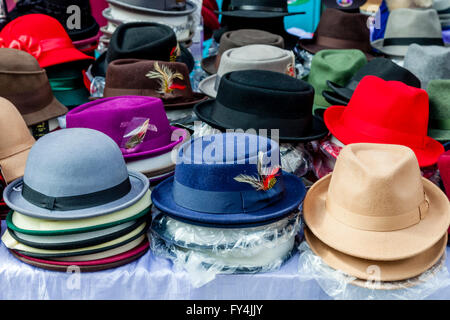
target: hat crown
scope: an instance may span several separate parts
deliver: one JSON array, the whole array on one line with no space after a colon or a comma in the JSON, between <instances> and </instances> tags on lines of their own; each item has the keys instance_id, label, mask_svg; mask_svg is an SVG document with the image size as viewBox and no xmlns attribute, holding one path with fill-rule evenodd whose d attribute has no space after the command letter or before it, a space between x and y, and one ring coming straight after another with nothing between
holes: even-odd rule
<instances>
[{"instance_id":1,"label":"hat crown","mask_svg":"<svg viewBox=\"0 0 450 320\"><path fill-rule=\"evenodd\" d=\"M4 48L0 48L0 71L28 72L26 71L30 72L43 71L39 65L38 61L31 55L24 51L19 50L15 49Z\"/></svg>"},{"instance_id":2,"label":"hat crown","mask_svg":"<svg viewBox=\"0 0 450 320\"><path fill-rule=\"evenodd\" d=\"M316 73L326 73L327 77L336 77L340 79L343 78L350 77L358 70L368 62L364 54L361 50L353 49L328 49L319 51L313 58L311 67L312 75ZM346 72L348 76L345 76Z\"/></svg>"},{"instance_id":3,"label":"hat crown","mask_svg":"<svg viewBox=\"0 0 450 320\"><path fill-rule=\"evenodd\" d=\"M83 195L106 190L116 186L128 179L128 172L120 150L114 141L103 133L94 130L77 128L57 131L42 137L32 148L29 154L24 175L24 183L29 187L49 197L63 197Z\"/></svg>"},{"instance_id":4,"label":"hat crown","mask_svg":"<svg viewBox=\"0 0 450 320\"><path fill-rule=\"evenodd\" d=\"M382 128L413 138L415 144L419 147L423 147L425 138L427 135L429 108L428 95L424 90L412 87L397 81L386 81L374 76L366 76L361 81L357 87L349 103L342 116L344 122L352 126L356 120L363 123L367 128L364 130L370 130L369 127ZM378 130L375 137L382 140L379 142L407 145L406 139L395 141L386 141L386 138L381 137L381 133ZM389 134L389 139L393 138L393 134Z\"/></svg>"},{"instance_id":5,"label":"hat crown","mask_svg":"<svg viewBox=\"0 0 450 320\"><path fill-rule=\"evenodd\" d=\"M412 211L417 210L424 200L424 192L419 165L413 151L407 147L396 145L370 144L352 144L345 147L341 152L336 162L329 187L327 201L329 205L336 204L349 212L368 217L387 217L400 216Z\"/></svg>"},{"instance_id":6,"label":"hat crown","mask_svg":"<svg viewBox=\"0 0 450 320\"><path fill-rule=\"evenodd\" d=\"M368 17L359 13L350 13L332 8L327 8L324 12L320 20L315 33L315 37L325 36L338 39L353 40L361 41L368 44L369 48L370 31L367 25L367 21Z\"/></svg>"},{"instance_id":7,"label":"hat crown","mask_svg":"<svg viewBox=\"0 0 450 320\"><path fill-rule=\"evenodd\" d=\"M384 39L394 38L411 37L436 38L442 38L442 31L440 22L436 10L432 9L423 10L406 8L398 8L400 9L393 10L388 19Z\"/></svg>"},{"instance_id":8,"label":"hat crown","mask_svg":"<svg viewBox=\"0 0 450 320\"><path fill-rule=\"evenodd\" d=\"M430 120L436 120L443 119L447 120L450 119L450 79L445 80L444 79L440 80L434 80L430 81L428 85L427 90L429 96L430 108Z\"/></svg>"}]
</instances>

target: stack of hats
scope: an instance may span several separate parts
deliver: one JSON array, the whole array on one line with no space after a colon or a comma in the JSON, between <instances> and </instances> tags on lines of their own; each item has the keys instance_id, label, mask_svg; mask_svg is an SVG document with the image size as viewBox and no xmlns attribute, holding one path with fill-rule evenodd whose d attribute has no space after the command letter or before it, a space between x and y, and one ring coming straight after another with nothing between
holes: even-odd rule
<instances>
[{"instance_id":1,"label":"stack of hats","mask_svg":"<svg viewBox=\"0 0 450 320\"><path fill-rule=\"evenodd\" d=\"M162 239L174 258L186 257L185 263L189 264L190 259L200 261L203 267L213 266L220 271L243 272L269 271L278 267L291 256L294 249L295 237L299 229L299 207L306 193L305 187L300 179L283 171L280 166L280 151L277 143L264 137L240 133L226 133L194 139L183 145L178 154L175 176L164 181L155 188L152 194L152 201L159 214L152 228L157 238Z\"/></svg>"},{"instance_id":2,"label":"stack of hats","mask_svg":"<svg viewBox=\"0 0 450 320\"><path fill-rule=\"evenodd\" d=\"M2 240L6 247L10 249L13 255L25 263L49 270L66 271L69 266L77 266L82 272L103 270L129 263L143 255L149 246L146 234L150 217L149 212L151 203L148 179L140 173L128 171L119 148L109 137L97 131L86 129L65 129L47 135L41 139L32 147L28 157L24 177L16 180L7 186L4 192L4 200L12 210L7 219L8 230L4 233Z\"/></svg>"},{"instance_id":3,"label":"stack of hats","mask_svg":"<svg viewBox=\"0 0 450 320\"><path fill-rule=\"evenodd\" d=\"M442 30L446 30L450 29L450 1L448 0L433 0L433 7L437 12L438 13L441 24Z\"/></svg>"},{"instance_id":4,"label":"stack of hats","mask_svg":"<svg viewBox=\"0 0 450 320\"><path fill-rule=\"evenodd\" d=\"M242 70L225 74L221 79L216 99L199 103L194 107L194 111L198 118L215 128L224 131L230 129L253 130L255 134L265 134L286 142L305 142L323 138L328 132L321 118L312 115L314 95L314 89L310 84L288 75L276 72L263 70Z\"/></svg>"},{"instance_id":5,"label":"stack of hats","mask_svg":"<svg viewBox=\"0 0 450 320\"><path fill-rule=\"evenodd\" d=\"M71 108L87 101L88 93L87 89L84 87L83 72L93 60L93 58L76 49L64 28L58 20L47 15L39 14L29 14L18 18L10 22L2 31L0 35L4 42L2 46L21 50L29 53L37 59L41 68L45 68L48 72L50 83L55 94L66 107Z\"/></svg>"},{"instance_id":6,"label":"stack of hats","mask_svg":"<svg viewBox=\"0 0 450 320\"><path fill-rule=\"evenodd\" d=\"M223 27L214 33L214 38L218 44L225 32L243 29L256 29L265 31L282 36L284 39L286 49L292 49L297 45L298 38L290 34L285 30L284 21L284 17L291 15L303 14L306 12L297 12L289 13L286 0L231 0L229 6L220 12L222 16L222 23Z\"/></svg>"},{"instance_id":7,"label":"stack of hats","mask_svg":"<svg viewBox=\"0 0 450 320\"><path fill-rule=\"evenodd\" d=\"M284 39L280 36L265 31L253 29L239 29L241 30L231 31L224 33L220 40L220 46L217 54L204 58L201 63L204 71L211 75L217 73L221 60L222 55L227 51L231 49L242 47L254 44L261 44L275 46L284 49Z\"/></svg>"},{"instance_id":8,"label":"stack of hats","mask_svg":"<svg viewBox=\"0 0 450 320\"><path fill-rule=\"evenodd\" d=\"M16 107L9 101L3 98L0 98L0 127L2 131L9 133L2 135L0 142L0 186L2 194L5 187L10 183L18 178L22 177L24 173L26 161L30 149L35 142L29 131L25 122ZM0 219L5 219L7 214L10 210L7 206L2 197L0 204Z\"/></svg>"},{"instance_id":9,"label":"stack of hats","mask_svg":"<svg viewBox=\"0 0 450 320\"><path fill-rule=\"evenodd\" d=\"M222 77L226 74L230 72L242 70L264 70L277 72L296 77L295 56L293 52L276 47L271 45L255 44L227 50L221 56L217 73L206 78L199 83L199 90L213 98L217 97L217 91Z\"/></svg>"},{"instance_id":10,"label":"stack of hats","mask_svg":"<svg viewBox=\"0 0 450 320\"><path fill-rule=\"evenodd\" d=\"M19 111L36 139L58 128L58 122L56 118L67 113L68 109L56 99L53 93L45 70L41 69L37 60L30 54L26 52L14 49L4 48L0 48L0 96L7 99L12 102Z\"/></svg>"},{"instance_id":11,"label":"stack of hats","mask_svg":"<svg viewBox=\"0 0 450 320\"><path fill-rule=\"evenodd\" d=\"M416 277L433 267L445 253L447 241L447 232L450 222L450 207L448 199L442 191L430 181L421 177L419 165L413 151L406 147L398 145L368 144L353 144L344 148L338 158L334 172L320 180L309 190L303 205L303 213L307 228L305 232L306 240L313 251L330 267L360 280L368 280L380 282L382 288L384 283L403 281ZM378 270L376 274L371 274L369 266L377 266ZM408 287L418 282L408 281Z\"/></svg>"},{"instance_id":12,"label":"stack of hats","mask_svg":"<svg viewBox=\"0 0 450 320\"><path fill-rule=\"evenodd\" d=\"M130 170L138 171L144 174L154 183L173 175L175 165L172 154L182 143L190 139L189 133L185 130L170 126L161 100L156 98L137 96L122 96L97 100L81 106L70 111L66 116L67 128L87 128L97 130L109 136L120 148Z\"/></svg>"},{"instance_id":13,"label":"stack of hats","mask_svg":"<svg viewBox=\"0 0 450 320\"><path fill-rule=\"evenodd\" d=\"M13 20L18 17L30 14L44 14L57 19L67 32L75 47L79 50L94 57L94 52L98 45L100 36L99 26L94 18L91 14L91 8L89 0L41 0L37 1L19 0L14 8L9 14L9 18Z\"/></svg>"},{"instance_id":14,"label":"stack of hats","mask_svg":"<svg viewBox=\"0 0 450 320\"><path fill-rule=\"evenodd\" d=\"M108 0L109 7L103 11L103 16L108 20L108 25L101 29L104 35L101 40L107 48L112 35L119 26L124 23L139 22L147 22L163 24L169 26L176 34L177 41L187 46L191 45L194 32L193 14L198 7L193 2L184 0L155 0L151 1L139 0Z\"/></svg>"}]
</instances>

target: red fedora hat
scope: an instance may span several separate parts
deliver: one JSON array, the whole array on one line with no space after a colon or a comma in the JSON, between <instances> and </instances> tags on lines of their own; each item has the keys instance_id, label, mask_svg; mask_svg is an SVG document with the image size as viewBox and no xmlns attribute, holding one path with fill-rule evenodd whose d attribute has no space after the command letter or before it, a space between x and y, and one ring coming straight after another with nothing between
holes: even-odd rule
<instances>
[{"instance_id":1,"label":"red fedora hat","mask_svg":"<svg viewBox=\"0 0 450 320\"><path fill-rule=\"evenodd\" d=\"M443 145L427 136L429 113L429 102L428 95L424 90L412 87L397 81L387 81L374 76L365 76L357 87L347 107L341 106L332 106L325 111L324 118L326 125L332 134L340 141L345 144L360 143L378 143L403 145L413 149L421 167L430 166L436 164L439 157L444 151Z\"/></svg>"},{"instance_id":2,"label":"red fedora hat","mask_svg":"<svg viewBox=\"0 0 450 320\"><path fill-rule=\"evenodd\" d=\"M450 151L447 151L440 156L438 162L438 166L442 180L447 196L450 200Z\"/></svg>"},{"instance_id":3,"label":"red fedora hat","mask_svg":"<svg viewBox=\"0 0 450 320\"><path fill-rule=\"evenodd\" d=\"M64 63L85 60L88 62L94 59L76 49L72 43L72 41L62 25L56 19L46 15L40 14L30 14L15 19L6 25L0 33L0 47L4 47L26 51L35 57L38 61L41 68L43 68Z\"/></svg>"}]
</instances>

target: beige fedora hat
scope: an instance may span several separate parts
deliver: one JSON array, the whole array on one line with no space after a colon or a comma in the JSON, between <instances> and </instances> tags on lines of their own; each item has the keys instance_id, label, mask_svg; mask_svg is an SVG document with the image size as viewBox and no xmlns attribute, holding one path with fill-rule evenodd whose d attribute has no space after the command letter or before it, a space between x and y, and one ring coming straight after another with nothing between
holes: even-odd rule
<instances>
[{"instance_id":1,"label":"beige fedora hat","mask_svg":"<svg viewBox=\"0 0 450 320\"><path fill-rule=\"evenodd\" d=\"M329 266L335 269L362 280L372 280L385 282L400 281L413 278L423 273L433 267L443 255L445 251L448 238L447 233L443 234L440 240L429 249L417 255L410 258L393 261L379 261L362 259L345 254L336 250L322 242L311 231L305 228L305 238L311 249L318 256ZM377 275L371 272L377 269Z\"/></svg>"},{"instance_id":2,"label":"beige fedora hat","mask_svg":"<svg viewBox=\"0 0 450 320\"><path fill-rule=\"evenodd\" d=\"M413 257L431 248L442 238L450 223L450 204L445 194L429 180L422 178L417 160L412 150L404 146L377 144L351 144L344 148L337 159L334 172L315 183L306 196L304 203L304 217L306 223L314 235L327 245L347 255L369 260L386 261L394 261Z\"/></svg>"},{"instance_id":3,"label":"beige fedora hat","mask_svg":"<svg viewBox=\"0 0 450 320\"><path fill-rule=\"evenodd\" d=\"M221 58L217 74L212 75L200 82L199 87L200 91L213 98L216 98L218 89L222 76L230 72L242 70L264 70L277 72L286 74L296 77L295 64L295 57L292 51L282 49L278 47L267 45L255 44L227 50L223 54Z\"/></svg>"}]
</instances>

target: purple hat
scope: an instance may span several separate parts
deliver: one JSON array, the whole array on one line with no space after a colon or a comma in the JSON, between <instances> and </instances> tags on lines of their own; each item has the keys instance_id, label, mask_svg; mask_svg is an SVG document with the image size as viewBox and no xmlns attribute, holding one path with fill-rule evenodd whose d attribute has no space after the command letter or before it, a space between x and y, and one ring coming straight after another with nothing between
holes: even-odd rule
<instances>
[{"instance_id":1,"label":"purple hat","mask_svg":"<svg viewBox=\"0 0 450 320\"><path fill-rule=\"evenodd\" d=\"M142 160L148 158L154 157L171 152L173 148L179 145L189 136L185 130L170 126L162 101L158 98L139 96L121 96L116 97L101 99L82 105L70 111L67 115L67 128L88 128L100 131L112 138L119 146L126 161Z\"/></svg>"}]
</instances>

